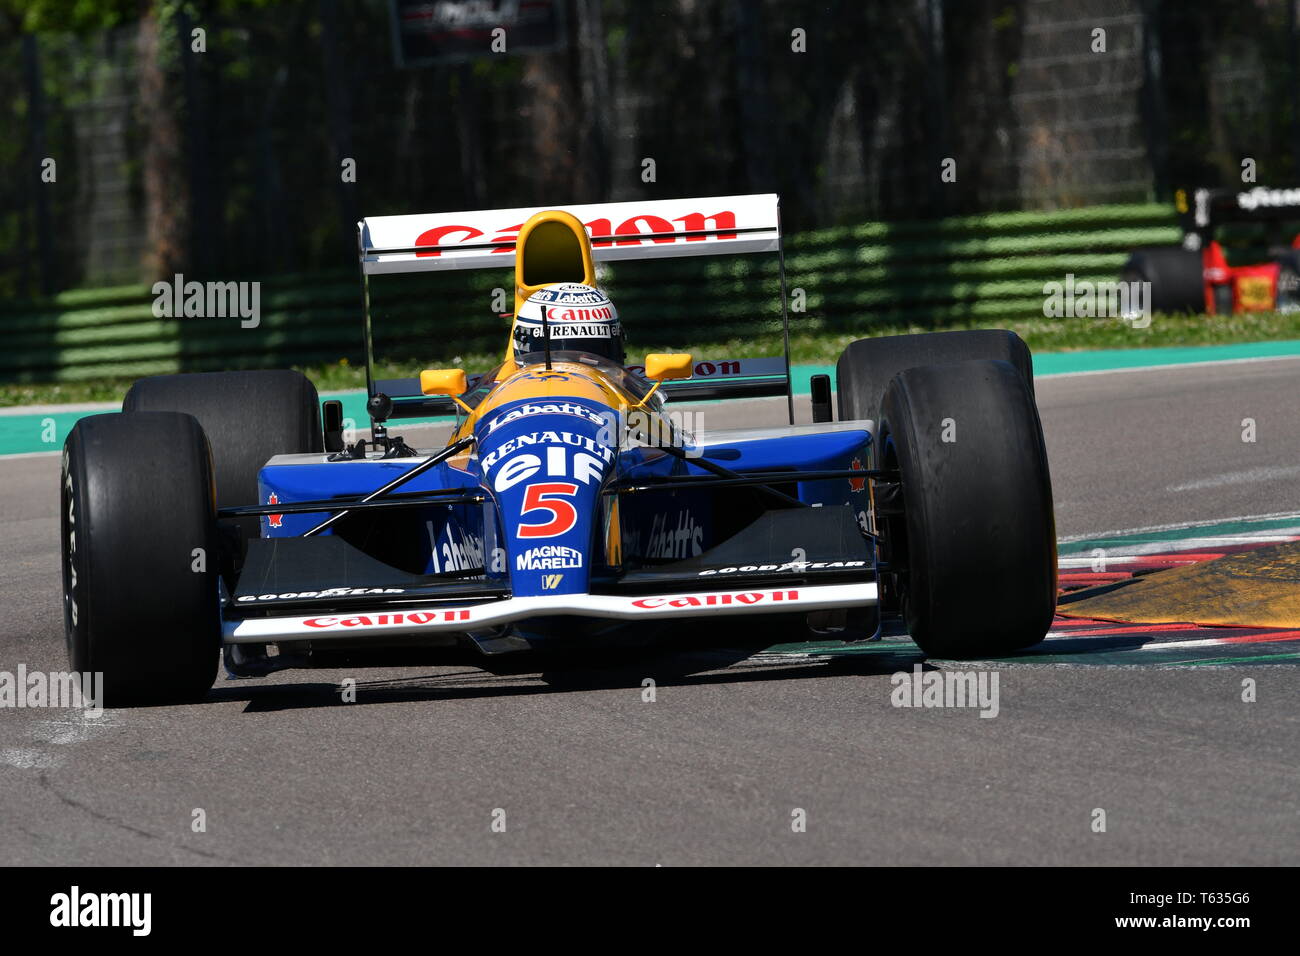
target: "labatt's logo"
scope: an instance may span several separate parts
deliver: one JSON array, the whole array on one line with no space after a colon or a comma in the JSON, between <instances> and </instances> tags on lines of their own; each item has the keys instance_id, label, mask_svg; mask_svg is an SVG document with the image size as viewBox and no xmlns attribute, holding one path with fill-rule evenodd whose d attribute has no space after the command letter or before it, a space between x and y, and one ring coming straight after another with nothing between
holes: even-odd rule
<instances>
[{"instance_id":1,"label":"labatt's logo","mask_svg":"<svg viewBox=\"0 0 1300 956\"><path fill-rule=\"evenodd\" d=\"M484 567L485 548L481 536L467 532L451 520L440 529L435 529L433 521L425 521L431 550L430 555L434 574L474 571L481 572Z\"/></svg>"},{"instance_id":2,"label":"labatt's logo","mask_svg":"<svg viewBox=\"0 0 1300 956\"><path fill-rule=\"evenodd\" d=\"M681 232L700 233L716 230L718 240L736 239L738 233L725 231L737 228L735 211L725 210L714 214L692 213L670 220L651 214L635 214L614 228L609 218L598 218L584 223L591 236L627 236L631 238L598 240L592 242L593 248L636 245L645 240L662 243L703 241L710 237L703 235L689 235L681 239L673 236L655 234ZM481 230L468 225L448 224L428 229L416 238L414 246L435 246L467 243L481 238L486 234ZM497 245L493 253L512 253L522 223L508 227L486 241L488 245ZM417 257L439 256L442 250L435 249L416 253Z\"/></svg>"},{"instance_id":3,"label":"labatt's logo","mask_svg":"<svg viewBox=\"0 0 1300 956\"><path fill-rule=\"evenodd\" d=\"M581 404L573 402L529 402L497 415L485 422L488 435L505 425L527 416L547 414L560 414L579 417L601 426L608 424L607 415L603 415Z\"/></svg>"},{"instance_id":4,"label":"labatt's logo","mask_svg":"<svg viewBox=\"0 0 1300 956\"><path fill-rule=\"evenodd\" d=\"M675 518L664 513L656 514L652 521L644 552L644 557L667 559L682 559L703 553L703 528L697 524L694 517L689 511L683 510Z\"/></svg>"}]
</instances>

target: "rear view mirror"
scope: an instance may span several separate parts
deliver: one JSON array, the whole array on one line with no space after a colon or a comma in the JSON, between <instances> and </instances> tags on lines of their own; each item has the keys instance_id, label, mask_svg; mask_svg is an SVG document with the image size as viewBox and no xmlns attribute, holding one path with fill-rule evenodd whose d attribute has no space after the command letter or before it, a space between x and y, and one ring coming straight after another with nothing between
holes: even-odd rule
<instances>
[{"instance_id":1,"label":"rear view mirror","mask_svg":"<svg viewBox=\"0 0 1300 956\"><path fill-rule=\"evenodd\" d=\"M466 372L462 369L446 369L434 370L426 369L420 373L420 384L422 393L426 395L447 395L466 413L473 411L458 397L468 390Z\"/></svg>"},{"instance_id":2,"label":"rear view mirror","mask_svg":"<svg viewBox=\"0 0 1300 956\"><path fill-rule=\"evenodd\" d=\"M461 369L452 369L430 370L426 369L421 372L420 377L421 392L426 395L448 395L454 397L463 394L467 389L467 380L465 371Z\"/></svg>"},{"instance_id":3,"label":"rear view mirror","mask_svg":"<svg viewBox=\"0 0 1300 956\"><path fill-rule=\"evenodd\" d=\"M651 353L646 356L645 363L645 374L648 379L657 382L668 380L687 379L693 376L693 359L690 353Z\"/></svg>"}]
</instances>

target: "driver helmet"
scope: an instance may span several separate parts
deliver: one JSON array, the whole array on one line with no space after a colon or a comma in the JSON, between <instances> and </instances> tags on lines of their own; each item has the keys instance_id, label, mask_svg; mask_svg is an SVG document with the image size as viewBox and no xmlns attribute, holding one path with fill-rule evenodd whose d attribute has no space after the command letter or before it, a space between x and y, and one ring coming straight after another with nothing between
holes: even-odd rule
<instances>
[{"instance_id":1,"label":"driver helmet","mask_svg":"<svg viewBox=\"0 0 1300 956\"><path fill-rule=\"evenodd\" d=\"M515 361L523 361L526 355L536 362L545 350L544 316L552 351L578 351L598 355L622 366L625 360L624 338L617 311L610 299L603 291L582 283L566 282L548 285L530 295L524 302L515 318L513 333L513 350Z\"/></svg>"}]
</instances>

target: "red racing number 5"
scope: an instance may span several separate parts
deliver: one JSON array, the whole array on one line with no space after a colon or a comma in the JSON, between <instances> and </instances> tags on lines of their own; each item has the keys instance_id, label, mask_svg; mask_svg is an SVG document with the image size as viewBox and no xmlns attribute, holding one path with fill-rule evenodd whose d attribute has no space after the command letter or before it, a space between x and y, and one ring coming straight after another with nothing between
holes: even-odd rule
<instances>
[{"instance_id":1,"label":"red racing number 5","mask_svg":"<svg viewBox=\"0 0 1300 956\"><path fill-rule=\"evenodd\" d=\"M520 524L517 535L521 538L553 537L566 533L575 526L578 512L572 502L560 499L555 496L574 496L577 491L577 485L572 483L554 482L529 485L526 490L520 515L521 519L531 513L539 510L549 512L551 519L541 524Z\"/></svg>"}]
</instances>

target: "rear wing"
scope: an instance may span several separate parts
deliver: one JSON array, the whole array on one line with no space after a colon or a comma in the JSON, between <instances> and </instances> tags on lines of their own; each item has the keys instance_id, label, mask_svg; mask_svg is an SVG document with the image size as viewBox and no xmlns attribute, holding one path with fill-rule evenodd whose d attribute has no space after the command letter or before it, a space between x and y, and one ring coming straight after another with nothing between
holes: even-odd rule
<instances>
[{"instance_id":1,"label":"rear wing","mask_svg":"<svg viewBox=\"0 0 1300 956\"><path fill-rule=\"evenodd\" d=\"M739 360L711 359L697 362L692 379L664 382L661 390L670 401L786 395L792 423L793 401L789 369L789 331L778 195L774 194L751 195L570 205L556 208L575 217L585 231L592 261L605 261L774 252L779 260L783 356ZM423 396L417 378L374 380L369 281L372 275L467 269L516 268L517 276L523 274L518 240L525 223L549 206L415 215L369 217L358 222L358 247L363 290L368 396L381 393L392 399L391 419L453 414L457 408L447 396Z\"/></svg>"},{"instance_id":2,"label":"rear wing","mask_svg":"<svg viewBox=\"0 0 1300 956\"><path fill-rule=\"evenodd\" d=\"M779 197L775 194L576 205L557 207L575 216L585 225L595 261L748 253L778 252L780 248ZM513 268L518 232L530 217L551 207L522 207L510 209L364 218L358 225L361 266L366 275L462 269Z\"/></svg>"},{"instance_id":3,"label":"rear wing","mask_svg":"<svg viewBox=\"0 0 1300 956\"><path fill-rule=\"evenodd\" d=\"M1185 235L1199 237L1194 244L1196 248L1213 238L1215 227L1227 223L1274 222L1282 220L1300 220L1300 188L1274 188L1257 186L1247 190L1198 188L1189 195L1187 190L1179 189L1175 195L1175 204Z\"/></svg>"}]
</instances>

